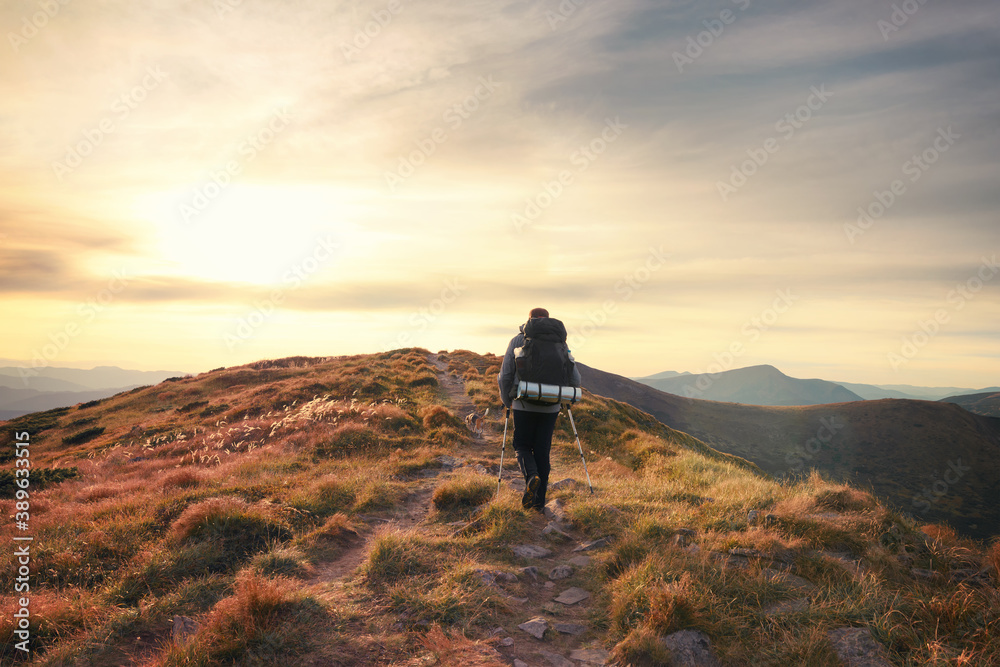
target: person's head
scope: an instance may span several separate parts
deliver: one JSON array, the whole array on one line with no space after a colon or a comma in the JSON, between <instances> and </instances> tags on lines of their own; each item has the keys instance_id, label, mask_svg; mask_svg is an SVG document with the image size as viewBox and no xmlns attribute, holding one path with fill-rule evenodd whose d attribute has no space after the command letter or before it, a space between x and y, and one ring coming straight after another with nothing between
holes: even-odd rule
<instances>
[{"instance_id":1,"label":"person's head","mask_svg":"<svg viewBox=\"0 0 1000 667\"><path fill-rule=\"evenodd\" d=\"M549 317L548 311L544 308L533 308L529 314L529 318L533 319L536 318L545 318Z\"/></svg>"}]
</instances>

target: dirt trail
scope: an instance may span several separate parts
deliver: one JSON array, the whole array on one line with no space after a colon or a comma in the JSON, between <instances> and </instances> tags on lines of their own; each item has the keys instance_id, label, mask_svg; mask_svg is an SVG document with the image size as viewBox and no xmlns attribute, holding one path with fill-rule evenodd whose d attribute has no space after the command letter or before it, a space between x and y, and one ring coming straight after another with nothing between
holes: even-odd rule
<instances>
[{"instance_id":1,"label":"dirt trail","mask_svg":"<svg viewBox=\"0 0 1000 667\"><path fill-rule=\"evenodd\" d=\"M525 556L517 569L517 582L498 579L494 584L510 598L513 607L520 610L512 627L504 627L488 640L497 651L499 660L515 665L574 667L605 664L607 654L600 649L599 636L591 627L591 597L568 604L555 600L569 591L583 597L586 581L579 575L589 560L587 553L574 551L586 541L567 524L559 522L558 507L555 516L532 515L529 519L533 533L524 546L542 547L535 557ZM337 558L319 567L311 583L341 585L354 574L365 559L373 536L381 525L420 529L429 513L432 494L437 485L449 476L453 467L449 465L433 477L413 482L413 491L389 518L368 519L364 528L350 537L345 548ZM503 434L503 415L490 414L482 435L452 452L457 467L464 467L470 461L490 459L491 463L477 467L482 473L496 475ZM461 418L477 409L466 393L463 378L449 374L446 363L433 354L427 359L439 372L439 382L445 393L445 405ZM516 490L524 490L523 481L516 465L508 433L507 456L504 462L503 480ZM544 629L541 640L519 626L539 618L536 633ZM562 532L563 536L542 534L555 528Z\"/></svg>"}]
</instances>

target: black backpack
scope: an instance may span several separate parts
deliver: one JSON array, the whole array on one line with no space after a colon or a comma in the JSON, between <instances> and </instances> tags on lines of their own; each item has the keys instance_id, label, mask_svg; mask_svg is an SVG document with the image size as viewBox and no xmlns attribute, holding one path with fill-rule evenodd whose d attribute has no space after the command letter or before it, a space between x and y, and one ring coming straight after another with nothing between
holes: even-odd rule
<instances>
[{"instance_id":1,"label":"black backpack","mask_svg":"<svg viewBox=\"0 0 1000 667\"><path fill-rule=\"evenodd\" d=\"M524 346L515 350L515 360L518 380L560 386L573 386L574 364L567 343L567 330L560 320L552 318L531 318L523 328L525 340ZM517 389L516 382L511 394L516 394Z\"/></svg>"}]
</instances>

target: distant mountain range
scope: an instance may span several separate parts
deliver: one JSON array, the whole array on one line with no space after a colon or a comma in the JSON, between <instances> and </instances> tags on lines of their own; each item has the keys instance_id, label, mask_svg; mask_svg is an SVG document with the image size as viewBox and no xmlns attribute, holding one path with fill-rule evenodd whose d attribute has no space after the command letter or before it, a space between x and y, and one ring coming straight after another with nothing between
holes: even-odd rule
<instances>
[{"instance_id":1,"label":"distant mountain range","mask_svg":"<svg viewBox=\"0 0 1000 667\"><path fill-rule=\"evenodd\" d=\"M47 367L31 368L19 366L0 367L0 420L11 419L25 414L78 404L104 398L140 386L157 384L170 377L183 376L187 373L171 371L140 371L124 369L113 366L102 366L87 370L81 369Z\"/></svg>"},{"instance_id":2,"label":"distant mountain range","mask_svg":"<svg viewBox=\"0 0 1000 667\"><path fill-rule=\"evenodd\" d=\"M691 398L757 405L785 406L825 404L863 400L861 396L837 384L817 379L807 380L792 378L770 365L760 365L712 374L680 374L669 372L635 380L664 392Z\"/></svg>"},{"instance_id":3,"label":"distant mountain range","mask_svg":"<svg viewBox=\"0 0 1000 667\"><path fill-rule=\"evenodd\" d=\"M686 372L667 371L648 376L631 378L636 381L668 393L691 398L764 406L799 406L891 398L919 400L938 400L948 397L991 392L1000 392L1000 388L975 389L951 387L920 387L908 385L875 385L792 378L771 365L760 365L710 374L694 374Z\"/></svg>"},{"instance_id":4,"label":"distant mountain range","mask_svg":"<svg viewBox=\"0 0 1000 667\"><path fill-rule=\"evenodd\" d=\"M593 369L578 363L586 390L621 401L648 412L668 426L694 436L718 450L743 457L775 476L803 474L813 467L834 478L871 488L879 495L923 521L944 521L970 535L984 539L1000 533L1000 419L977 415L948 402L889 399L794 407L746 405L681 397L623 377Z\"/></svg>"}]
</instances>

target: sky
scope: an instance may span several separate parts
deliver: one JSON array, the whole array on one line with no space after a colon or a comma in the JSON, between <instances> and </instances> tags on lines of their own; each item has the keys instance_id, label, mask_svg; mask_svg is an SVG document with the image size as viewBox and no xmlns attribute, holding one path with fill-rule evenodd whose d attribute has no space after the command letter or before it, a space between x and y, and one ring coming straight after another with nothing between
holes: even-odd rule
<instances>
[{"instance_id":1,"label":"sky","mask_svg":"<svg viewBox=\"0 0 1000 667\"><path fill-rule=\"evenodd\" d=\"M531 308L541 305L566 324L574 357L589 365L631 377L666 371L712 372L767 363L793 376L866 383L980 387L1000 385L1000 40L1000 6L994 1L881 0L656 2L643 0L329 1L307 0L7 0L0 7L0 356L34 366L112 365L197 372L269 358L367 353L412 346L502 353Z\"/></svg>"}]
</instances>

